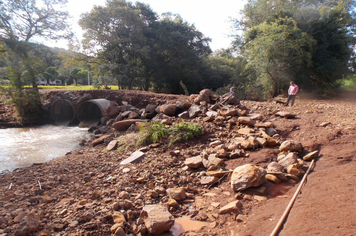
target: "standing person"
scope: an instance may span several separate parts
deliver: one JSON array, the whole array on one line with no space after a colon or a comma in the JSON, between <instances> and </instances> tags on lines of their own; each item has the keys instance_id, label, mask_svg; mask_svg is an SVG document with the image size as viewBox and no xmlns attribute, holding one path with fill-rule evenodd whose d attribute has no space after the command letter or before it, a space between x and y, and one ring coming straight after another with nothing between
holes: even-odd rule
<instances>
[{"instance_id":1,"label":"standing person","mask_svg":"<svg viewBox=\"0 0 356 236\"><path fill-rule=\"evenodd\" d=\"M229 93L234 97L235 97L236 86L235 84L232 88L231 86Z\"/></svg>"},{"instance_id":2,"label":"standing person","mask_svg":"<svg viewBox=\"0 0 356 236\"><path fill-rule=\"evenodd\" d=\"M291 106L293 106L294 105L295 97L299 90L299 87L293 82L295 81L291 81L290 84L290 86L288 90L288 99L285 105L286 106L288 106L290 101L291 101Z\"/></svg>"}]
</instances>

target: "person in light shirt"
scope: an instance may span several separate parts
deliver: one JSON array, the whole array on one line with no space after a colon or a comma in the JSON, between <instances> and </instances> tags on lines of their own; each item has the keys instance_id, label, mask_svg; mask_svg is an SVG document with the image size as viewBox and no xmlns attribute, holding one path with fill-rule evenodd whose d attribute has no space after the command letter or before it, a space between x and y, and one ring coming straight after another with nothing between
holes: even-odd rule
<instances>
[{"instance_id":1,"label":"person in light shirt","mask_svg":"<svg viewBox=\"0 0 356 236\"><path fill-rule=\"evenodd\" d=\"M234 97L235 97L236 85L232 85L234 86L230 88L229 93Z\"/></svg>"},{"instance_id":2,"label":"person in light shirt","mask_svg":"<svg viewBox=\"0 0 356 236\"><path fill-rule=\"evenodd\" d=\"M288 99L285 105L286 106L288 106L290 101L291 101L291 106L293 106L295 101L295 97L299 90L299 87L293 82L295 81L291 81L290 84L290 86L288 90Z\"/></svg>"}]
</instances>

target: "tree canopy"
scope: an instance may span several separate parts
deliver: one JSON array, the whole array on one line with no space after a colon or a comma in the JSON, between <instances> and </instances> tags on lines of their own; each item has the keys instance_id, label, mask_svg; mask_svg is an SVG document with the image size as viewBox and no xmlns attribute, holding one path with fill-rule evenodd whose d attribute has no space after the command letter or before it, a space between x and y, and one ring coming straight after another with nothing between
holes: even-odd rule
<instances>
[{"instance_id":1,"label":"tree canopy","mask_svg":"<svg viewBox=\"0 0 356 236\"><path fill-rule=\"evenodd\" d=\"M24 118L39 114L40 108L40 101L37 87L36 78L43 73L46 67L42 66L43 58L38 55L36 39L55 39L70 37L69 28L67 23L68 13L57 9L56 7L65 4L67 0L45 0L41 1L37 0L2 0L0 3L0 41L8 61L9 77L11 81L8 91L16 106L21 117ZM32 83L34 90L21 90L26 80Z\"/></svg>"},{"instance_id":2,"label":"tree canopy","mask_svg":"<svg viewBox=\"0 0 356 236\"><path fill-rule=\"evenodd\" d=\"M202 56L212 53L209 46L210 39L206 37L193 26L184 21L180 16L170 14L166 14L160 17L147 5L139 2L133 4L124 0L107 1L105 6L95 6L91 12L84 14L79 23L85 31L83 42L86 48L91 48L93 53L99 57L106 65L105 68L110 70L117 81L119 87L129 89L135 86L148 90L151 87L168 92L180 92L176 90L181 80L185 83L199 82L199 74L197 64ZM195 88L192 83L191 87Z\"/></svg>"},{"instance_id":3,"label":"tree canopy","mask_svg":"<svg viewBox=\"0 0 356 236\"><path fill-rule=\"evenodd\" d=\"M355 1L351 0L344 1L326 0L305 1L301 0L292 1L280 0L249 0L242 11L244 19L235 21L235 28L244 31L243 38L237 37L235 43L243 55L250 60L248 65L249 71L248 75L258 80L265 77L273 77L275 86L268 89L270 95L276 95L280 87L275 82L279 81L287 86L287 80L294 80L305 88L322 91L335 87L337 81L354 69L351 63L355 53L354 48L356 37L356 20ZM272 68L275 73L270 73ZM269 85L264 83L265 88ZM266 68L270 68L267 73Z\"/></svg>"}]
</instances>

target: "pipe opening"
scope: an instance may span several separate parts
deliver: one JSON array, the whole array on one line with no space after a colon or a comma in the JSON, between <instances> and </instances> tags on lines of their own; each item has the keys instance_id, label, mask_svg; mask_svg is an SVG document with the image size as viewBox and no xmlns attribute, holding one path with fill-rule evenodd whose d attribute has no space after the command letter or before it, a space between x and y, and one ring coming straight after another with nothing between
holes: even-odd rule
<instances>
[{"instance_id":1,"label":"pipe opening","mask_svg":"<svg viewBox=\"0 0 356 236\"><path fill-rule=\"evenodd\" d=\"M76 113L77 117L80 122L79 127L89 127L93 125L98 123L102 117L105 109L109 103L111 101L104 99L93 99L84 102L78 105Z\"/></svg>"},{"instance_id":2,"label":"pipe opening","mask_svg":"<svg viewBox=\"0 0 356 236\"><path fill-rule=\"evenodd\" d=\"M76 122L75 111L73 105L70 100L64 99L59 99L55 101L51 104L50 111L50 115L52 119L55 123L57 125L66 125L64 126L70 125L74 125Z\"/></svg>"}]
</instances>

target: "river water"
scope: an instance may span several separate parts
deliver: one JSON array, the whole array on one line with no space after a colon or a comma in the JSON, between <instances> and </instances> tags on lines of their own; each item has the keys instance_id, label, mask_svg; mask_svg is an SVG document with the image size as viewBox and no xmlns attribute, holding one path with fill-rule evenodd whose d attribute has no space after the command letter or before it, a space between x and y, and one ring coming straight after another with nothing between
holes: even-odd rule
<instances>
[{"instance_id":1,"label":"river water","mask_svg":"<svg viewBox=\"0 0 356 236\"><path fill-rule=\"evenodd\" d=\"M16 128L0 129L0 173L7 170L11 171L17 168L33 165L33 163L42 163L64 155L68 152L80 148L79 143L82 139L86 140L90 139L91 135L88 131L88 128L73 127L48 125L46 126L27 128Z\"/></svg>"}]
</instances>

